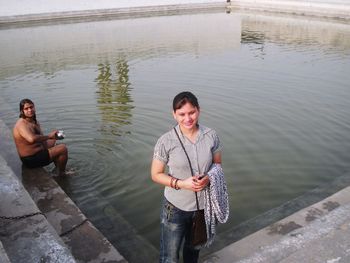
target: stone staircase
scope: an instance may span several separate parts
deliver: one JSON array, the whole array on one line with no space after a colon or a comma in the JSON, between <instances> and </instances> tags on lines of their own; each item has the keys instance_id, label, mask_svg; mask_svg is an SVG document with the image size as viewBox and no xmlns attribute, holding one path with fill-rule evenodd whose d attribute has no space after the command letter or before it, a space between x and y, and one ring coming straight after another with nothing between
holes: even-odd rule
<instances>
[{"instance_id":1,"label":"stone staircase","mask_svg":"<svg viewBox=\"0 0 350 263\"><path fill-rule=\"evenodd\" d=\"M0 240L2 245L0 252L4 262L68 262L77 262L54 229L48 222L44 214L40 211L23 186L16 177L4 159L0 155L0 193L2 201L0 204Z\"/></svg>"}]
</instances>

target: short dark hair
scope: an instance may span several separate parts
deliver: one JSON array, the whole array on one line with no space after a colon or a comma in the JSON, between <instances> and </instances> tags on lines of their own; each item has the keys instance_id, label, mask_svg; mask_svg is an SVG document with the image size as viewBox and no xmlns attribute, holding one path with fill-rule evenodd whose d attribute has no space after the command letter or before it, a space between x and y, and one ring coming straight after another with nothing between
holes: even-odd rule
<instances>
[{"instance_id":1,"label":"short dark hair","mask_svg":"<svg viewBox=\"0 0 350 263\"><path fill-rule=\"evenodd\" d=\"M192 93L188 91L184 91L176 95L173 100L173 110L174 112L179 109L184 105L187 103L191 103L190 104L198 109L200 108L199 105L197 97Z\"/></svg>"}]
</instances>

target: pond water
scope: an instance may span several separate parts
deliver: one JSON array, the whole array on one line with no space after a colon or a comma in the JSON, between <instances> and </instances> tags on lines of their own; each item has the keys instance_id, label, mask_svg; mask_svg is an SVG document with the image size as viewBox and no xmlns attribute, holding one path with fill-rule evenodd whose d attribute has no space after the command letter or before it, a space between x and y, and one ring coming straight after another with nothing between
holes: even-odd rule
<instances>
[{"instance_id":1,"label":"pond water","mask_svg":"<svg viewBox=\"0 0 350 263\"><path fill-rule=\"evenodd\" d=\"M233 227L264 212L349 172L350 166L350 24L333 21L320 21L303 17L281 17L244 13L204 13L179 15L16 28L1 28L0 33L0 93L3 100L0 116L10 127L16 121L19 101L27 96L36 103L38 118L46 133L55 128L64 129L66 136L65 142L69 149L69 166L76 170L77 176L61 180L60 184L86 215L131 262L145 261L145 258L129 256L135 236L158 251L159 221L159 210L163 187L152 183L149 170L155 142L159 136L170 129L175 124L171 114L171 100L179 91L190 90L198 96L201 107L201 123L216 129L224 146L223 165L229 190L231 216L228 223L219 228L219 234L230 231Z\"/></svg>"}]
</instances>

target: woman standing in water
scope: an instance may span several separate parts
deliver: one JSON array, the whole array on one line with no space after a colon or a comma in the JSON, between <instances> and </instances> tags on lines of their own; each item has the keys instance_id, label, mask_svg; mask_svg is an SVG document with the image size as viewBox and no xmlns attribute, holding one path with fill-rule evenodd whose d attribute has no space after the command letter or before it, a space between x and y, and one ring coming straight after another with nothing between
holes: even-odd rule
<instances>
[{"instance_id":1,"label":"woman standing in water","mask_svg":"<svg viewBox=\"0 0 350 263\"><path fill-rule=\"evenodd\" d=\"M214 130L198 124L200 109L198 101L195 95L190 92L180 92L173 100L173 116L177 123L176 127L160 137L156 144L151 169L152 180L157 183L165 186L164 197L161 212L160 263L179 262L179 253L181 244L183 243L183 261L186 263L194 263L198 261L200 247L192 247L191 240L191 230L193 218L197 208L195 192L197 193L199 208L204 209L204 195L202 190L208 186L210 180L207 172L213 163L221 164L221 147L219 139ZM182 147L181 141L189 157L193 171L193 177L190 169L189 162Z\"/></svg>"}]
</instances>

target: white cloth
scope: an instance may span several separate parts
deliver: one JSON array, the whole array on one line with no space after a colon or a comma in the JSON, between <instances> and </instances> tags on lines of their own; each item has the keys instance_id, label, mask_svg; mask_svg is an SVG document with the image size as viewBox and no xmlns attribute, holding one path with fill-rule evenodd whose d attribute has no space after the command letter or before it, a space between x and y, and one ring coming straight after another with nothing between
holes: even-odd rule
<instances>
[{"instance_id":1,"label":"white cloth","mask_svg":"<svg viewBox=\"0 0 350 263\"><path fill-rule=\"evenodd\" d=\"M228 220L229 214L229 206L227 188L222 167L221 168L221 164L214 163L211 167L207 174L208 174L210 180L210 184L204 191L204 203L205 201L204 210L207 233L207 242L204 246L210 246L214 240L216 232L216 227L217 223L224 223Z\"/></svg>"}]
</instances>

